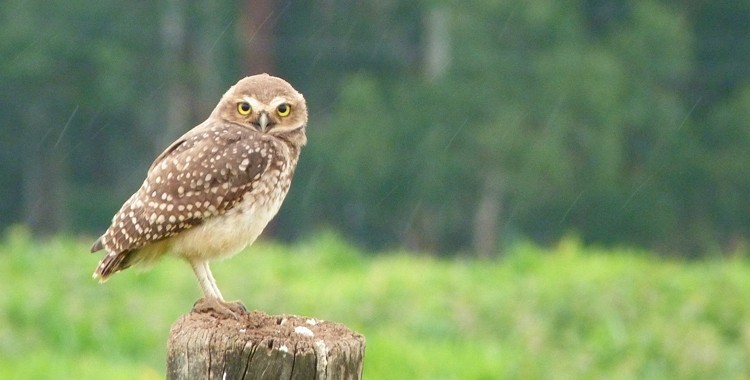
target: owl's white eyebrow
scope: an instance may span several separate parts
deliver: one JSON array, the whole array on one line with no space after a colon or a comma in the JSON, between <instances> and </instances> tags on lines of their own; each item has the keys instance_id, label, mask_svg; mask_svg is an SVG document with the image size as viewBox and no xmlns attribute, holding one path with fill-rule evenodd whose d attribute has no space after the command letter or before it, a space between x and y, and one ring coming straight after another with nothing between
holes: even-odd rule
<instances>
[{"instance_id":1,"label":"owl's white eyebrow","mask_svg":"<svg viewBox=\"0 0 750 380\"><path fill-rule=\"evenodd\" d=\"M288 101L286 97L278 96L276 96L271 100L270 105L274 107L284 103L287 103Z\"/></svg>"},{"instance_id":2,"label":"owl's white eyebrow","mask_svg":"<svg viewBox=\"0 0 750 380\"><path fill-rule=\"evenodd\" d=\"M247 96L243 96L242 99L243 100L251 105L252 109L259 110L261 105L255 98Z\"/></svg>"}]
</instances>

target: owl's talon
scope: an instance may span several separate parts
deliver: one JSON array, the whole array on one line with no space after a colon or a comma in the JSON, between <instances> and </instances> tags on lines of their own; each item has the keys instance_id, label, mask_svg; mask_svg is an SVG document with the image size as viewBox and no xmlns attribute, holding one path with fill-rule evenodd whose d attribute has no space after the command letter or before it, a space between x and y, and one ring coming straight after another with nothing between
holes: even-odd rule
<instances>
[{"instance_id":1,"label":"owl's talon","mask_svg":"<svg viewBox=\"0 0 750 380\"><path fill-rule=\"evenodd\" d=\"M234 302L227 302L221 301L215 298L201 298L196 301L192 309L192 312L201 313L211 313L223 319L230 318L238 320L240 315L248 313L244 305L238 301Z\"/></svg>"},{"instance_id":2,"label":"owl's talon","mask_svg":"<svg viewBox=\"0 0 750 380\"><path fill-rule=\"evenodd\" d=\"M225 302L225 305L233 311L238 314L246 314L248 311L244 304L240 301L239 300L237 301L233 301Z\"/></svg>"}]
</instances>

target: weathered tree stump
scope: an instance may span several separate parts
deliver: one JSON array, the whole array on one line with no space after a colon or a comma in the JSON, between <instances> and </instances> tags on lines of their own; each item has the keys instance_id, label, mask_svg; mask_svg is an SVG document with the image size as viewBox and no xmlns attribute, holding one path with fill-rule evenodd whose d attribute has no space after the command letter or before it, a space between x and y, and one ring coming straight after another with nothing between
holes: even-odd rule
<instances>
[{"instance_id":1,"label":"weathered tree stump","mask_svg":"<svg viewBox=\"0 0 750 380\"><path fill-rule=\"evenodd\" d=\"M296 316L270 316L261 312L252 312L240 315L238 320L218 318L208 313L191 313L181 317L172 325L168 342L167 379L324 379L361 379L365 347L365 338L341 324Z\"/></svg>"}]
</instances>

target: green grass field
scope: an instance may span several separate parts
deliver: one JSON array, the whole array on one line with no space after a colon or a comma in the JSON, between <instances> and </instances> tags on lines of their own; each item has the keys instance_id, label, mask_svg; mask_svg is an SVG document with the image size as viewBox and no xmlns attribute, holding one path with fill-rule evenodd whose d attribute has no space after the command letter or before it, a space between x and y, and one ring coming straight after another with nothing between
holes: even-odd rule
<instances>
[{"instance_id":1,"label":"green grass field","mask_svg":"<svg viewBox=\"0 0 750 380\"><path fill-rule=\"evenodd\" d=\"M240 299L250 308L276 314L298 314L341 322L367 336L365 379L557 379L618 378L622 379L707 378L738 379L750 377L750 263L743 259L684 262L657 260L643 252L584 248L569 238L550 250L519 243L501 260L446 260L398 252L383 252L368 256L329 233L322 233L315 238L290 246L261 242L228 261L214 264L214 273L227 299ZM146 273L128 269L102 286L90 278L100 256L88 254L89 241L61 237L38 243L20 228L9 231L0 244L0 379L164 379L166 340L171 323L189 310L201 293L188 265L168 258Z\"/></svg>"}]
</instances>

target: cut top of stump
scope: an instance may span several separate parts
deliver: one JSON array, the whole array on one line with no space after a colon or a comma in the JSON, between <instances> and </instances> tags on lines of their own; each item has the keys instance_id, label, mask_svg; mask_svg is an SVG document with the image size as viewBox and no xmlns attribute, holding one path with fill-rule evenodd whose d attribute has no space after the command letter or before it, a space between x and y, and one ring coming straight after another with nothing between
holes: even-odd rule
<instances>
[{"instance_id":1,"label":"cut top of stump","mask_svg":"<svg viewBox=\"0 0 750 380\"><path fill-rule=\"evenodd\" d=\"M364 336L352 331L342 324L304 317L287 315L273 316L258 311L240 315L238 319L220 319L208 313L190 313L181 317L172 325L168 342L167 379L361 379L365 345Z\"/></svg>"}]
</instances>

